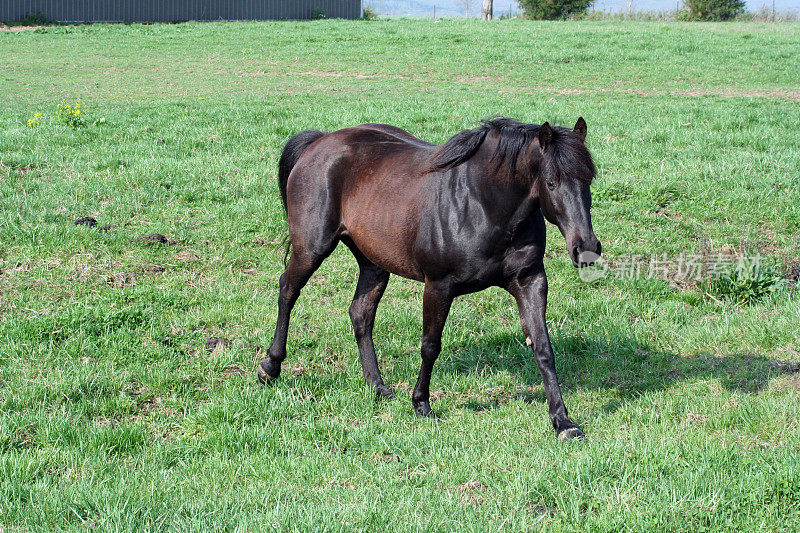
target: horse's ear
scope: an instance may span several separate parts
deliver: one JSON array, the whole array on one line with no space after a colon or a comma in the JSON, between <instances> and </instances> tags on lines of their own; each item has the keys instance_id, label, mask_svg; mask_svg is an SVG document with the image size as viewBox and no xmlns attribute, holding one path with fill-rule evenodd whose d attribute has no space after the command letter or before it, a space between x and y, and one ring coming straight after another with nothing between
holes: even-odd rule
<instances>
[{"instance_id":1,"label":"horse's ear","mask_svg":"<svg viewBox=\"0 0 800 533\"><path fill-rule=\"evenodd\" d=\"M587 125L583 117L579 117L574 127L573 131L580 137L582 141L585 141L587 134Z\"/></svg>"},{"instance_id":2,"label":"horse's ear","mask_svg":"<svg viewBox=\"0 0 800 533\"><path fill-rule=\"evenodd\" d=\"M548 122L544 122L539 128L538 133L538 139L541 151L544 152L549 145L551 144L553 136L553 131L551 127Z\"/></svg>"}]
</instances>

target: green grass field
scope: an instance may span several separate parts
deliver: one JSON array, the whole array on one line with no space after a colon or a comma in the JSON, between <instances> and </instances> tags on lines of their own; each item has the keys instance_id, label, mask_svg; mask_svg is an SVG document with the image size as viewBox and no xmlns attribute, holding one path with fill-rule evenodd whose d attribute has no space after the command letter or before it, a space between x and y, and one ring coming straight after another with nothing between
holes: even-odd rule
<instances>
[{"instance_id":1,"label":"green grass field","mask_svg":"<svg viewBox=\"0 0 800 533\"><path fill-rule=\"evenodd\" d=\"M798 24L472 21L401 21L395 20L80 26L0 33L0 420L0 531L72 530L472 530L673 531L745 530L794 531L800 528L800 301L793 283L800 255L800 28ZM493 115L568 125L585 116L598 172L594 190L594 227L612 265L634 255L759 254L786 278L759 300L743 304L704 285L674 280L608 278L585 284L569 261L561 234L549 227L549 323L567 407L588 435L582 442L558 443L548 421L538 369L523 340L513 299L496 289L455 301L431 384L439 421L415 419L407 394L418 372L422 284L393 277L378 313L375 340L385 380L398 392L393 400L377 401L363 382L347 310L358 273L354 259L341 246L307 286L294 311L284 375L271 387L258 386L253 367L272 338L285 230L275 176L279 152L288 136L307 127L331 130L366 122L387 122L435 142ZM82 99L86 127L72 128L53 119L58 103ZM234 340L230 349L209 353L204 344L211 335ZM110 231L73 224L81 216L93 216ZM174 244L151 244L136 237L164 233ZM44 116L35 127L26 124L38 112Z\"/></svg>"}]
</instances>

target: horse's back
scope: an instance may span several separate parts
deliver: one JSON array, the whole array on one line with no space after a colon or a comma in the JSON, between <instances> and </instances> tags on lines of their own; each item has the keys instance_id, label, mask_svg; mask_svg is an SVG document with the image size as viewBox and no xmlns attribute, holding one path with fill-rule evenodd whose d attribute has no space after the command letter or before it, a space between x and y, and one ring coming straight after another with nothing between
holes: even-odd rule
<instances>
[{"instance_id":1,"label":"horse's back","mask_svg":"<svg viewBox=\"0 0 800 533\"><path fill-rule=\"evenodd\" d=\"M404 130L398 127L386 124L374 123L367 123L356 127L358 128L377 131L389 134L397 137L411 144L421 147L430 148L436 146L436 145L423 140Z\"/></svg>"}]
</instances>

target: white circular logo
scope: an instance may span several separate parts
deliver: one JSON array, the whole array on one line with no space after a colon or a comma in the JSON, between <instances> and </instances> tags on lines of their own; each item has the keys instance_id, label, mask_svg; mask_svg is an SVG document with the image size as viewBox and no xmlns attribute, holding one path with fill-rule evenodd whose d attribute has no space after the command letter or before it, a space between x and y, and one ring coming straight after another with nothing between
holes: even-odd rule
<instances>
[{"instance_id":1,"label":"white circular logo","mask_svg":"<svg viewBox=\"0 0 800 533\"><path fill-rule=\"evenodd\" d=\"M608 263L599 255L590 251L584 251L579 254L578 259L578 264L580 265L579 276L582 281L589 283L605 277L609 268Z\"/></svg>"}]
</instances>

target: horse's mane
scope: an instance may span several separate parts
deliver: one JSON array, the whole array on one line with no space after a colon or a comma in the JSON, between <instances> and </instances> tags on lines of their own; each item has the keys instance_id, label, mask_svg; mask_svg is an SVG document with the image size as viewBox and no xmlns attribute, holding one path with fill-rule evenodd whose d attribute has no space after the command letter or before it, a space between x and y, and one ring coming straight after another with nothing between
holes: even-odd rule
<instances>
[{"instance_id":1,"label":"horse's mane","mask_svg":"<svg viewBox=\"0 0 800 533\"><path fill-rule=\"evenodd\" d=\"M498 168L504 164L508 164L510 172L515 173L518 156L537 136L540 126L521 122L508 118L484 119L478 128L459 132L437 148L432 156L431 171L448 170L468 161L479 149L489 132L496 131L499 135L498 145L493 156ZM545 152L549 155L545 158L561 172L566 172L583 180L591 181L595 174L595 168L590 154L581 139L570 130L562 127L553 127L552 143Z\"/></svg>"}]
</instances>

